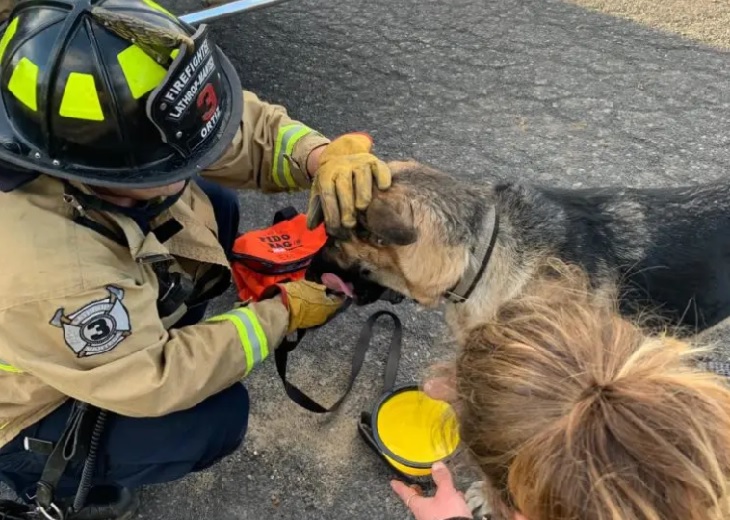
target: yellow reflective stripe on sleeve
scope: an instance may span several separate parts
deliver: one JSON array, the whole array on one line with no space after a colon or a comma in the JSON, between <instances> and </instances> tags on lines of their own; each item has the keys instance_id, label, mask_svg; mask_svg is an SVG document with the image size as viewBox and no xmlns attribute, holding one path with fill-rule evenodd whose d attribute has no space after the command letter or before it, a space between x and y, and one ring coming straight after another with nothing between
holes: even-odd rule
<instances>
[{"instance_id":1,"label":"yellow reflective stripe on sleeve","mask_svg":"<svg viewBox=\"0 0 730 520\"><path fill-rule=\"evenodd\" d=\"M103 121L104 117L97 91L94 78L91 74L71 72L66 83L59 111L59 114L64 117L98 121Z\"/></svg>"},{"instance_id":2,"label":"yellow reflective stripe on sleeve","mask_svg":"<svg viewBox=\"0 0 730 520\"><path fill-rule=\"evenodd\" d=\"M117 59L134 99L138 99L158 86L164 78L167 72L165 68L159 64L139 47L134 44L117 54Z\"/></svg>"},{"instance_id":3,"label":"yellow reflective stripe on sleeve","mask_svg":"<svg viewBox=\"0 0 730 520\"><path fill-rule=\"evenodd\" d=\"M286 160L285 155L291 155L295 145L301 138L313 130L301 124L292 124L280 127L278 133L274 151L274 159L272 169L272 176L275 183L280 187L285 187L281 177L285 178L287 187L296 188L296 184L291 174L289 162Z\"/></svg>"},{"instance_id":4,"label":"yellow reflective stripe on sleeve","mask_svg":"<svg viewBox=\"0 0 730 520\"><path fill-rule=\"evenodd\" d=\"M4 33L2 39L0 39L0 61L2 61L4 54L9 43L12 39L16 32L17 27L19 18L15 17L10 23Z\"/></svg>"},{"instance_id":5,"label":"yellow reflective stripe on sleeve","mask_svg":"<svg viewBox=\"0 0 730 520\"><path fill-rule=\"evenodd\" d=\"M4 429L4 428L10 424L9 422L5 422L5 423L0 424L0 430Z\"/></svg>"},{"instance_id":6,"label":"yellow reflective stripe on sleeve","mask_svg":"<svg viewBox=\"0 0 730 520\"><path fill-rule=\"evenodd\" d=\"M246 368L245 376L249 373L253 364L253 356L250 347L250 343L245 329L245 325L241 322L239 318L225 314L212 317L207 320L211 322L228 321L232 323L236 327L242 346L246 360L247 370Z\"/></svg>"},{"instance_id":7,"label":"yellow reflective stripe on sleeve","mask_svg":"<svg viewBox=\"0 0 730 520\"><path fill-rule=\"evenodd\" d=\"M9 81L8 88L15 96L20 101L33 111L37 111L37 79L39 70L38 66L26 57L23 57L12 72L11 77Z\"/></svg>"},{"instance_id":8,"label":"yellow reflective stripe on sleeve","mask_svg":"<svg viewBox=\"0 0 730 520\"><path fill-rule=\"evenodd\" d=\"M249 309L239 308L241 309L235 309L223 314L209 318L207 321L217 322L222 321L228 321L234 324L239 336L246 360L247 368L245 374L246 376L254 366L260 363L269 356L269 351L266 336L255 314Z\"/></svg>"},{"instance_id":9,"label":"yellow reflective stripe on sleeve","mask_svg":"<svg viewBox=\"0 0 730 520\"><path fill-rule=\"evenodd\" d=\"M257 317L254 312L247 308L239 308L234 311L238 313L244 313L248 318L248 322L251 326L260 346L262 360L267 358L269 354L268 341L264 331Z\"/></svg>"},{"instance_id":10,"label":"yellow reflective stripe on sleeve","mask_svg":"<svg viewBox=\"0 0 730 520\"><path fill-rule=\"evenodd\" d=\"M0 361L0 371L8 372L13 373L24 373L19 369L18 369L11 365L1 360Z\"/></svg>"}]
</instances>

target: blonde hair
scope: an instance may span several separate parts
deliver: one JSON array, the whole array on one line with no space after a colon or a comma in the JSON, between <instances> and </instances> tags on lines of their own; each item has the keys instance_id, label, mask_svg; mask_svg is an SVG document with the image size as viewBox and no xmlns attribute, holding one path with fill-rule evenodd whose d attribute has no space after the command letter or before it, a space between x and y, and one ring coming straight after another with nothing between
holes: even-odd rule
<instances>
[{"instance_id":1,"label":"blonde hair","mask_svg":"<svg viewBox=\"0 0 730 520\"><path fill-rule=\"evenodd\" d=\"M614 298L602 297L590 292L586 278L578 269L552 266L552 275L542 279L527 294L503 305L494 319L470 331L455 364L457 400L461 439L491 485L496 516L506 518L515 510L532 520L724 520L730 517L730 393L724 378L698 369L691 358L698 350L666 334L650 336L617 313Z\"/></svg>"}]
</instances>

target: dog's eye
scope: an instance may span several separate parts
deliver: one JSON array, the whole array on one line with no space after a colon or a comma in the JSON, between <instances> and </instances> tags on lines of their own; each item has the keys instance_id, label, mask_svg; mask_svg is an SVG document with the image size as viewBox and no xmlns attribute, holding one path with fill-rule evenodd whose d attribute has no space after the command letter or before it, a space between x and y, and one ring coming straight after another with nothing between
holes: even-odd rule
<instances>
[{"instance_id":1,"label":"dog's eye","mask_svg":"<svg viewBox=\"0 0 730 520\"><path fill-rule=\"evenodd\" d=\"M367 242L373 245L381 247L385 245L384 239L374 235L363 227L359 226L355 228L355 233L358 239L364 242Z\"/></svg>"}]
</instances>

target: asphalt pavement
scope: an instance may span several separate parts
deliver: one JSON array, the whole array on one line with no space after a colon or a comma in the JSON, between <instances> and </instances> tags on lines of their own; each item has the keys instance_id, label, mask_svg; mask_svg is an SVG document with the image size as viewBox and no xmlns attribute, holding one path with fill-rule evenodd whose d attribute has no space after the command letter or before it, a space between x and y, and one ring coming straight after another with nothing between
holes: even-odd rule
<instances>
[{"instance_id":1,"label":"asphalt pavement","mask_svg":"<svg viewBox=\"0 0 730 520\"><path fill-rule=\"evenodd\" d=\"M216 37L238 69L244 86L269 101L285 105L293 116L331 136L354 130L369 131L375 139L377 153L387 159L414 158L477 182L505 178L567 186L627 185L656 186L700 182L728 175L730 165L730 55L628 22L552 0L294 0L212 24ZM212 469L174 483L145 489L141 518L162 520L212 518L217 520L304 519L397 519L409 517L388 488L389 473L358 437L355 424L361 411L371 406L380 393L389 328L381 327L349 399L333 417L316 416L289 402L271 362L257 369L246 381L252 403L249 432L241 450ZM350 354L365 318L381 305L352 310L307 339L291 358L291 380L325 404L333 403L344 388L349 371ZM415 381L433 361L449 355L448 338L440 312L420 310L407 302L394 308L404 323L404 343L399 382ZM304 211L306 200L304 194L269 196L243 192L241 230L266 225L278 208L292 203ZM201 7L191 1L167 1L162 4L179 14ZM218 303L222 308L233 299L230 293Z\"/></svg>"}]
</instances>

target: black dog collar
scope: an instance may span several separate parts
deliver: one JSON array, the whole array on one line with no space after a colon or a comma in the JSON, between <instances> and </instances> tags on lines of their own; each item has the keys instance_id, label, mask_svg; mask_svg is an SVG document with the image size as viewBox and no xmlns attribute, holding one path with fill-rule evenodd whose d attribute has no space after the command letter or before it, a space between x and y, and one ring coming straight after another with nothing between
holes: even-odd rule
<instances>
[{"instance_id":1,"label":"black dog collar","mask_svg":"<svg viewBox=\"0 0 730 520\"><path fill-rule=\"evenodd\" d=\"M496 207L492 206L486 219L484 229L488 231L491 227L491 234L489 242L483 241L478 242L475 249L472 254L477 258L482 258L477 270L474 266L472 262L468 263L466 271L460 280L454 288L445 292L444 297L452 303L463 303L467 301L470 296L483 275L485 271L493 252L499 228L499 219Z\"/></svg>"}]
</instances>

